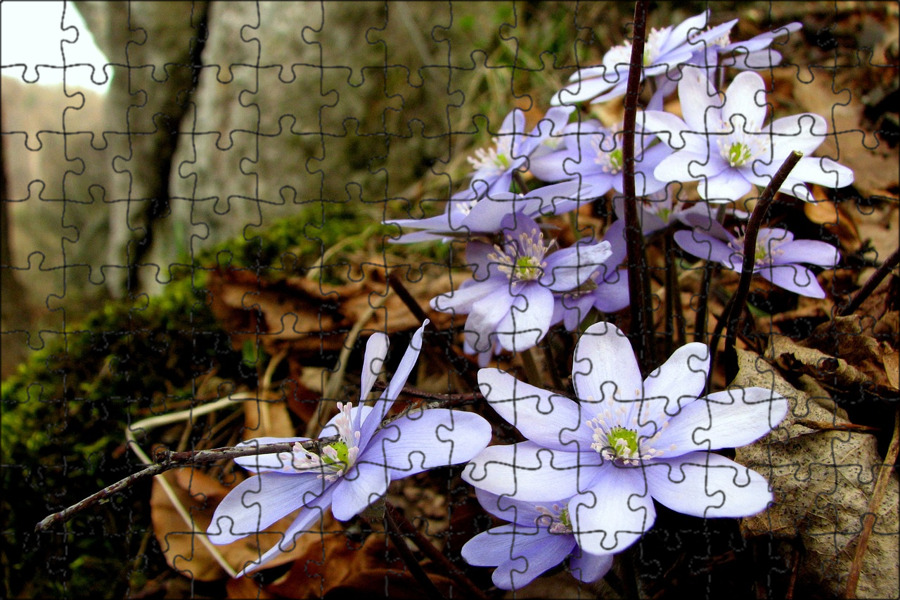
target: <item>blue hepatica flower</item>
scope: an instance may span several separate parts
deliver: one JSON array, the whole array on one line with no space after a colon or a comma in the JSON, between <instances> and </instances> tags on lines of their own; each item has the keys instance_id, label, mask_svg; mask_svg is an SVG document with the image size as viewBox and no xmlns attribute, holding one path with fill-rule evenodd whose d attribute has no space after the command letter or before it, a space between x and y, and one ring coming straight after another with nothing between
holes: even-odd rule
<instances>
[{"instance_id":1,"label":"blue hepatica flower","mask_svg":"<svg viewBox=\"0 0 900 600\"><path fill-rule=\"evenodd\" d=\"M431 302L432 309L468 315L465 330L465 346L479 353L491 351L496 343L506 351L521 351L535 346L547 333L551 325L554 312L554 294L571 291L588 281L592 273L610 257L611 250L609 242L581 243L569 248L554 251L545 241L539 226L530 218L520 213L504 217L504 230L502 242L496 245L473 241L467 245L467 260L475 266L474 278L453 292L435 297Z\"/></svg>"},{"instance_id":2,"label":"blue hepatica flower","mask_svg":"<svg viewBox=\"0 0 900 600\"><path fill-rule=\"evenodd\" d=\"M617 553L635 542L655 521L654 499L672 510L697 517L743 517L763 512L773 497L763 476L710 450L746 445L765 435L783 419L789 408L785 399L764 388L733 389L698 398L705 385L709 366L709 353L706 345L694 343L681 347L643 382L629 339L610 323L597 323L586 330L575 347L573 382L578 401L529 385L498 369L480 369L478 378L481 391L492 407L529 440L518 444L488 447L472 460L462 477L477 488L522 502L542 503L568 497L568 518L578 547L591 554Z\"/></svg>"},{"instance_id":3,"label":"blue hepatica flower","mask_svg":"<svg viewBox=\"0 0 900 600\"><path fill-rule=\"evenodd\" d=\"M759 228L754 259L753 273L757 274L775 285L804 296L816 298L825 298L825 292L812 272L801 263L831 268L836 267L841 255L834 246L818 240L795 240L792 233L782 228ZM735 236L724 230L716 236L697 230L675 232L674 237L677 244L692 255L708 260L717 262L732 270L741 272L744 258L744 238Z\"/></svg>"},{"instance_id":4,"label":"blue hepatica flower","mask_svg":"<svg viewBox=\"0 0 900 600\"><path fill-rule=\"evenodd\" d=\"M599 121L591 120L581 123L574 123L567 126L560 137L564 140L556 150L531 159L531 172L541 180L554 182L576 178L580 181L582 198L597 198L612 189L622 193L624 189L623 171L624 159L621 144L616 142L622 135L602 126ZM656 167L672 151L662 143L646 149L644 142L654 141L652 136L637 136L636 141L635 172L636 195L642 196L654 193L665 187L666 183L654 178L653 173Z\"/></svg>"},{"instance_id":5,"label":"blue hepatica flower","mask_svg":"<svg viewBox=\"0 0 900 600\"><path fill-rule=\"evenodd\" d=\"M647 36L644 49L641 78L656 77L663 81L676 80L679 66L694 59L709 46L726 37L738 19L704 30L708 24L709 10L697 15L689 18L680 24L659 29L653 28ZM631 58L632 44L627 42L609 50L604 56L600 66L581 69L570 77L571 82L550 100L552 105L569 104L590 100L594 103L604 102L625 94Z\"/></svg>"},{"instance_id":6,"label":"blue hepatica flower","mask_svg":"<svg viewBox=\"0 0 900 600\"><path fill-rule=\"evenodd\" d=\"M293 452L236 458L235 463L259 474L240 483L218 505L207 533L213 544L226 544L260 531L298 509L300 513L285 532L281 542L263 554L260 560L246 567L241 575L259 568L281 552L293 548L297 536L317 529L312 528L330 505L336 519L348 520L384 495L390 482L431 469L467 461L491 441L491 428L487 421L473 413L436 409L411 412L379 429L416 362L422 343L423 324L416 332L390 384L373 406L338 404L339 412L322 430L320 437L339 436L339 440L325 445L320 455L299 445L308 438L260 438L243 442L242 446L286 442L296 442ZM387 354L387 336L375 332L367 343L362 377L360 402L366 401Z\"/></svg>"},{"instance_id":7,"label":"blue hepatica flower","mask_svg":"<svg viewBox=\"0 0 900 600\"><path fill-rule=\"evenodd\" d=\"M592 555L579 549L571 526L566 501L537 504L499 496L476 488L476 495L480 503L491 514L511 523L493 528L474 537L463 546L460 553L468 563L475 566L497 567L492 576L493 583L499 588L508 590L522 588L533 581L537 577L569 557L569 569L573 576L584 582L597 581L609 571L613 561L613 554Z\"/></svg>"},{"instance_id":8,"label":"blue hepatica flower","mask_svg":"<svg viewBox=\"0 0 900 600\"><path fill-rule=\"evenodd\" d=\"M764 188L792 150L809 155L821 145L827 134L827 125L824 117L808 113L778 119L764 126L767 109L765 98L765 83L760 75L749 71L741 72L733 81L721 99L702 69L686 68L678 87L678 91L684 119L663 111L646 111L637 117L644 131L655 131L661 140L677 151L661 160L653 175L661 181L699 181L698 192L704 200L722 202L739 200L756 186ZM830 159L804 156L791 172L779 191L807 201L815 200L805 183L811 183L834 188L847 186L854 180L852 171Z\"/></svg>"},{"instance_id":9,"label":"blue hepatica flower","mask_svg":"<svg viewBox=\"0 0 900 600\"><path fill-rule=\"evenodd\" d=\"M480 149L467 159L475 170L472 175L473 184L480 181L487 185L488 194L510 191L514 171L526 171L528 167L528 157L546 140L555 133L562 131L575 107L556 107L550 109L535 129L530 133L525 133L525 114L521 109L515 109L508 114L501 125L497 137L493 138L494 145L486 149Z\"/></svg>"},{"instance_id":10,"label":"blue hepatica flower","mask_svg":"<svg viewBox=\"0 0 900 600\"><path fill-rule=\"evenodd\" d=\"M588 190L573 180L542 187L523 195L511 192L487 192L484 183L477 182L470 187L452 196L442 214L422 219L395 219L384 222L399 226L402 230L417 229L403 234L393 242L398 243L411 243L435 240L446 241L451 238L493 234L501 231L503 218L510 214L521 213L533 218L544 216L563 214L579 207L581 198L593 198L587 195Z\"/></svg>"}]
</instances>

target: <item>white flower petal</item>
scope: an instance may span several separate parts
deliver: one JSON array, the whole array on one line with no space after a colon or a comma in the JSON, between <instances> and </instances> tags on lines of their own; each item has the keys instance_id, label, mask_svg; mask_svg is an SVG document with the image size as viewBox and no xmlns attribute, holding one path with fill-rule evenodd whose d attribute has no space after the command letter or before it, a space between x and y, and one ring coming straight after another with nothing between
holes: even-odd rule
<instances>
[{"instance_id":1,"label":"white flower petal","mask_svg":"<svg viewBox=\"0 0 900 600\"><path fill-rule=\"evenodd\" d=\"M542 446L563 451L589 451L591 443L591 432L584 424L579 405L570 399L536 387L518 380L511 375L497 369L481 369L478 374L479 390L495 411L508 422L517 428L525 437Z\"/></svg>"},{"instance_id":2,"label":"white flower petal","mask_svg":"<svg viewBox=\"0 0 900 600\"><path fill-rule=\"evenodd\" d=\"M744 446L767 434L780 423L787 413L788 404L785 399L764 388L737 388L711 394L684 407L680 413L670 419L665 429L656 440L655 448L664 452L663 456L679 456L690 452Z\"/></svg>"},{"instance_id":3,"label":"white flower petal","mask_svg":"<svg viewBox=\"0 0 900 600\"><path fill-rule=\"evenodd\" d=\"M497 495L507 495L523 501L557 501L561 498L568 498L590 487L599 472L611 467L601 466L601 456L595 452L578 453L557 451L542 447L532 442L524 442L516 444L499 446L488 446L467 465L462 478L471 485Z\"/></svg>"},{"instance_id":4,"label":"white flower petal","mask_svg":"<svg viewBox=\"0 0 900 600\"><path fill-rule=\"evenodd\" d=\"M765 90L765 83L761 76L754 72L746 71L737 75L730 85L725 93L725 102L722 111L722 117L727 129L733 128L737 131L742 131L746 133L754 133L760 131L765 120L767 109Z\"/></svg>"},{"instance_id":5,"label":"white flower petal","mask_svg":"<svg viewBox=\"0 0 900 600\"><path fill-rule=\"evenodd\" d=\"M371 335L367 343L363 363L363 367L361 375L361 382L360 403L365 401L384 365L384 361L387 355L389 344L389 340L387 335L381 332L376 332Z\"/></svg>"},{"instance_id":6,"label":"white flower petal","mask_svg":"<svg viewBox=\"0 0 900 600\"><path fill-rule=\"evenodd\" d=\"M573 382L576 393L580 401L599 402L614 398L622 400L641 398L643 385L640 371L630 342L623 332L610 323L601 322L591 326L584 332L576 345L573 366Z\"/></svg>"},{"instance_id":7,"label":"white flower petal","mask_svg":"<svg viewBox=\"0 0 900 600\"><path fill-rule=\"evenodd\" d=\"M595 554L601 554L622 551L638 540L654 524L656 513L641 468L620 468L609 464L588 491L576 496L569 501L569 514L578 545L585 551Z\"/></svg>"},{"instance_id":8,"label":"white flower petal","mask_svg":"<svg viewBox=\"0 0 900 600\"><path fill-rule=\"evenodd\" d=\"M310 527L322 518L325 510L331 502L333 492L333 488L328 488L323 494L310 503L306 509L302 510L295 520L284 532L280 541L261 556L259 560L250 564L237 574L236 577L241 577L262 567L282 552L292 551L299 536L309 533L322 535L321 526L314 528Z\"/></svg>"},{"instance_id":9,"label":"white flower petal","mask_svg":"<svg viewBox=\"0 0 900 600\"><path fill-rule=\"evenodd\" d=\"M710 355L707 345L700 343L690 343L677 349L665 363L649 374L643 385L643 401L640 414L640 425L654 423L659 428L674 415L678 414L683 407L695 401L702 392L705 387L710 364Z\"/></svg>"},{"instance_id":10,"label":"white flower petal","mask_svg":"<svg viewBox=\"0 0 900 600\"><path fill-rule=\"evenodd\" d=\"M430 469L458 464L470 460L490 443L492 434L490 424L478 414L442 409L412 411L375 433L359 460L385 465L391 469L389 476L393 481Z\"/></svg>"},{"instance_id":11,"label":"white flower petal","mask_svg":"<svg viewBox=\"0 0 900 600\"><path fill-rule=\"evenodd\" d=\"M303 474L299 473L291 474L267 472L257 476L248 478L230 491L216 508L207 533L211 542L219 545L226 544L263 530L290 513L307 504L325 492L329 485L314 473Z\"/></svg>"},{"instance_id":12,"label":"white flower petal","mask_svg":"<svg viewBox=\"0 0 900 600\"><path fill-rule=\"evenodd\" d=\"M348 470L334 486L332 512L335 518L342 521L347 521L384 495L390 482L390 475L383 465L366 462L361 455L355 465Z\"/></svg>"},{"instance_id":13,"label":"white flower petal","mask_svg":"<svg viewBox=\"0 0 900 600\"><path fill-rule=\"evenodd\" d=\"M773 284L803 296L815 298L826 298L826 293L818 282L815 275L806 267L796 264L778 266L764 267L754 271L759 275Z\"/></svg>"},{"instance_id":14,"label":"white flower petal","mask_svg":"<svg viewBox=\"0 0 900 600\"><path fill-rule=\"evenodd\" d=\"M514 297L513 303L506 315L501 319L496 328L496 340L503 349L513 352L519 352L536 346L549 330L552 321L554 301L552 291L536 282L530 282L517 288L519 295Z\"/></svg>"},{"instance_id":15,"label":"white flower petal","mask_svg":"<svg viewBox=\"0 0 900 600\"><path fill-rule=\"evenodd\" d=\"M716 517L748 517L762 512L773 499L766 479L758 473L724 457L706 452L697 452L678 457L658 460L646 468L647 483L654 499L671 509L684 514L705 518Z\"/></svg>"},{"instance_id":16,"label":"white flower petal","mask_svg":"<svg viewBox=\"0 0 900 600\"><path fill-rule=\"evenodd\" d=\"M291 461L285 459L278 453L263 454L239 457L235 457L234 462L243 468L255 473L263 472L271 470L281 470L290 467ZM269 437L261 437L244 441L237 444L236 448L252 447L257 448L260 446L279 443L291 443L308 441L310 438L298 437L287 438Z\"/></svg>"},{"instance_id":17,"label":"white flower petal","mask_svg":"<svg viewBox=\"0 0 900 600\"><path fill-rule=\"evenodd\" d=\"M606 575L613 565L613 554L609 554L595 555L581 550L577 555L573 555L569 563L570 573L577 579L583 582L588 583L598 581Z\"/></svg>"}]
</instances>

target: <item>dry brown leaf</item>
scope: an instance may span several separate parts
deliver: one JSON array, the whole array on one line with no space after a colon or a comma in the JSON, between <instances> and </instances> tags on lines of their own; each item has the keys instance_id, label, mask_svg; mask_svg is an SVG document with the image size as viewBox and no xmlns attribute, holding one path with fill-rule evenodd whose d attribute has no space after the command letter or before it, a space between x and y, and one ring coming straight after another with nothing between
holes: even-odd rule
<instances>
[{"instance_id":1,"label":"dry brown leaf","mask_svg":"<svg viewBox=\"0 0 900 600\"><path fill-rule=\"evenodd\" d=\"M230 490L215 479L198 470L185 468L169 471L159 476L166 478L176 492L177 497L194 521L193 527L185 522L177 511L160 483L154 478L150 503L152 521L156 537L169 565L178 572L188 577L203 581L211 581L225 577L226 573L198 538L206 533L215 507ZM260 555L283 538L282 533L295 518L294 513L280 520L256 536L250 536L217 548L230 566L238 571L248 563L258 560ZM268 565L276 566L289 562L306 551L306 546L320 536L309 534L299 538L292 551L280 554ZM323 522L323 527L329 527L330 512Z\"/></svg>"},{"instance_id":2,"label":"dry brown leaf","mask_svg":"<svg viewBox=\"0 0 900 600\"><path fill-rule=\"evenodd\" d=\"M385 295L388 285L376 269L367 268L361 281L330 287L302 277L293 277L272 281L261 278L256 273L240 270L215 271L210 273L207 284L212 296L211 309L231 335L233 347L239 350L248 339L255 343L259 338L268 352L275 355L287 346L294 352L319 354L323 351L338 351L344 346L347 331ZM380 309L374 311L365 327L389 333L417 328L421 324L397 294L391 294ZM450 323L452 315L428 310L428 302L433 296L450 290L450 279L423 275L419 273L407 274L400 279L422 278L407 289L428 314L435 327L442 328Z\"/></svg>"},{"instance_id":3,"label":"dry brown leaf","mask_svg":"<svg viewBox=\"0 0 900 600\"><path fill-rule=\"evenodd\" d=\"M868 434L813 429L801 423L817 422L847 424L846 416L808 375L799 377L804 390L795 389L765 360L753 352L738 350L739 371L734 386L772 389L789 400L790 412L782 424L768 436L736 451L736 460L764 475L774 490L775 501L765 513L742 520L742 530L748 536L771 535L780 538L798 538L805 550L799 566L795 597L810 596L837 597L843 594L855 549L882 460L877 453L875 437ZM900 554L898 550L898 479L893 473L883 501L876 511L877 520L866 550L857 592L860 598L895 597L900 583Z\"/></svg>"},{"instance_id":4,"label":"dry brown leaf","mask_svg":"<svg viewBox=\"0 0 900 600\"><path fill-rule=\"evenodd\" d=\"M289 571L273 583L257 585L263 597L292 598L302 599L323 597L372 598L388 597L392 600L406 598L417 600L423 597L423 591L393 550L386 545L384 533L372 533L362 543L354 541L342 533L317 536L314 542L307 545L304 553L296 558ZM448 596L452 581L440 575L429 574L430 579ZM255 596L252 590L245 586L235 591L241 594Z\"/></svg>"},{"instance_id":5,"label":"dry brown leaf","mask_svg":"<svg viewBox=\"0 0 900 600\"><path fill-rule=\"evenodd\" d=\"M827 231L839 238L842 248L849 252L855 252L862 246L858 230L852 217L840 206L829 200L820 200L814 203L809 202L803 203L804 214L812 222L824 226ZM820 186L813 186L813 193L816 198L826 198L825 192L821 190Z\"/></svg>"}]
</instances>

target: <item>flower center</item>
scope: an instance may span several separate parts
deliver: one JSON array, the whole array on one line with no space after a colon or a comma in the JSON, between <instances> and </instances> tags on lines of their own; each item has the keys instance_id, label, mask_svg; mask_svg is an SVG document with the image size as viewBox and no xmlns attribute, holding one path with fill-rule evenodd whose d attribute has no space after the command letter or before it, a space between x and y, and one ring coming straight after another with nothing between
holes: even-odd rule
<instances>
[{"instance_id":1,"label":"flower center","mask_svg":"<svg viewBox=\"0 0 900 600\"><path fill-rule=\"evenodd\" d=\"M629 411L620 400L614 410L607 408L586 423L593 431L591 448L597 452L605 459L618 466L633 466L660 456L663 452L652 447L655 441L668 424L668 420L650 430L648 426L640 427L637 420L639 411ZM636 397L640 397L639 389Z\"/></svg>"},{"instance_id":2,"label":"flower center","mask_svg":"<svg viewBox=\"0 0 900 600\"><path fill-rule=\"evenodd\" d=\"M511 164L510 158L504 150L498 150L501 146L500 139L496 137L491 140L495 145L487 149L482 148L475 151L474 157L468 157L467 161L477 170L503 171L509 168Z\"/></svg>"},{"instance_id":3,"label":"flower center","mask_svg":"<svg viewBox=\"0 0 900 600\"><path fill-rule=\"evenodd\" d=\"M621 149L616 149L609 152L604 152L599 150L595 160L597 164L601 165L601 169L606 173L615 175L621 171L623 164L623 153Z\"/></svg>"},{"instance_id":4,"label":"flower center","mask_svg":"<svg viewBox=\"0 0 900 600\"><path fill-rule=\"evenodd\" d=\"M784 250L778 247L787 240L783 237L774 237L780 232L777 230L774 232L770 231L766 232L761 231L757 240L754 255L754 270L772 266L775 257L782 255ZM742 236L729 242L729 246L738 254L743 256L745 243L745 238Z\"/></svg>"},{"instance_id":5,"label":"flower center","mask_svg":"<svg viewBox=\"0 0 900 600\"><path fill-rule=\"evenodd\" d=\"M657 29L659 28L652 28L645 42L643 54L643 67L649 67L656 61L659 56L661 47L666 38L664 34L668 34L669 28Z\"/></svg>"},{"instance_id":6,"label":"flower center","mask_svg":"<svg viewBox=\"0 0 900 600\"><path fill-rule=\"evenodd\" d=\"M541 513L535 520L536 524L549 524L548 531L554 534L573 534L570 516L567 508L554 504L550 509L542 506L535 506L536 510Z\"/></svg>"},{"instance_id":7,"label":"flower center","mask_svg":"<svg viewBox=\"0 0 900 600\"><path fill-rule=\"evenodd\" d=\"M543 259L548 248L544 246L542 232L536 227L529 232L523 232L516 238L506 234L504 245L494 245L494 251L487 256L488 260L498 263L500 271L506 274L511 281L532 281L537 279L541 276L546 265Z\"/></svg>"},{"instance_id":8,"label":"flower center","mask_svg":"<svg viewBox=\"0 0 900 600\"><path fill-rule=\"evenodd\" d=\"M304 449L300 442L295 443L292 453L289 457L292 470L301 472L310 471L319 471L318 478L333 481L345 473L355 462L359 453L358 443L360 438L360 432L353 429L350 412L351 403L338 403L339 416L335 419L334 424L337 428L340 439L323 447L319 456L312 451Z\"/></svg>"},{"instance_id":9,"label":"flower center","mask_svg":"<svg viewBox=\"0 0 900 600\"><path fill-rule=\"evenodd\" d=\"M739 142L734 142L727 150L726 154L723 156L728 162L731 167L740 167L747 163L752 158L752 152L748 145Z\"/></svg>"}]
</instances>

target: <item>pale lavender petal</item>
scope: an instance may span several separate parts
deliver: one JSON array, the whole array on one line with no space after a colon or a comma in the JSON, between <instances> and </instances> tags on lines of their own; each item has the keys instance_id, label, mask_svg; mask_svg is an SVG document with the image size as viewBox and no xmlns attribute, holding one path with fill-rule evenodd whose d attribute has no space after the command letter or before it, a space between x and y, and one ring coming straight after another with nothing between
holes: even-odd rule
<instances>
[{"instance_id":1,"label":"pale lavender petal","mask_svg":"<svg viewBox=\"0 0 900 600\"><path fill-rule=\"evenodd\" d=\"M554 292L563 292L571 290L585 283L593 272L611 257L612 251L610 242L605 241L592 244L577 244L569 248L556 251L546 259L546 266L543 274L539 281L541 286L545 287Z\"/></svg>"},{"instance_id":2,"label":"pale lavender petal","mask_svg":"<svg viewBox=\"0 0 900 600\"><path fill-rule=\"evenodd\" d=\"M210 541L218 545L226 544L263 530L287 515L301 507L312 502L326 491L328 484L315 473L279 473L267 472L257 476L248 478L231 490L217 507L207 531Z\"/></svg>"},{"instance_id":3,"label":"pale lavender petal","mask_svg":"<svg viewBox=\"0 0 900 600\"><path fill-rule=\"evenodd\" d=\"M615 398L620 400L641 398L642 377L630 342L623 332L610 323L601 322L591 326L582 335L575 347L573 369L573 382L577 396L581 401L598 402Z\"/></svg>"},{"instance_id":4,"label":"pale lavender petal","mask_svg":"<svg viewBox=\"0 0 900 600\"><path fill-rule=\"evenodd\" d=\"M570 399L520 381L511 375L497 369L481 369L478 374L479 390L495 411L503 418L518 429L525 437L542 446L563 451L588 451L592 442L592 430L585 425L579 405Z\"/></svg>"},{"instance_id":5,"label":"pale lavender petal","mask_svg":"<svg viewBox=\"0 0 900 600\"><path fill-rule=\"evenodd\" d=\"M377 332L372 334L367 342L363 363L363 367L361 375L361 381L360 402L364 402L367 398L378 376L382 370L384 365L384 361L387 356L389 344L389 339L387 335L381 332Z\"/></svg>"},{"instance_id":6,"label":"pale lavender petal","mask_svg":"<svg viewBox=\"0 0 900 600\"><path fill-rule=\"evenodd\" d=\"M854 181L853 171L848 168L827 158L811 157L803 157L791 172L791 179L819 185L825 187L835 188L846 187Z\"/></svg>"},{"instance_id":7,"label":"pale lavender petal","mask_svg":"<svg viewBox=\"0 0 900 600\"><path fill-rule=\"evenodd\" d=\"M359 459L378 464L383 464L390 468L389 477L394 481L426 470L458 464L470 460L490 443L492 432L490 424L479 415L473 413L443 409L414 410L394 421L376 433Z\"/></svg>"},{"instance_id":8,"label":"pale lavender petal","mask_svg":"<svg viewBox=\"0 0 900 600\"><path fill-rule=\"evenodd\" d=\"M516 444L499 446L490 446L477 455L466 467L462 477L467 483L497 495L507 495L519 500L539 502L558 501L560 497L569 498L589 488L599 472L611 468L600 464L602 460L599 454L593 451L585 453L555 451L531 442L524 442Z\"/></svg>"},{"instance_id":9,"label":"pale lavender petal","mask_svg":"<svg viewBox=\"0 0 900 600\"><path fill-rule=\"evenodd\" d=\"M554 301L552 292L534 281L517 288L520 295L514 296L512 305L497 325L496 330L497 341L502 348L508 351L517 352L533 347L546 335L550 327L553 314Z\"/></svg>"},{"instance_id":10,"label":"pale lavender petal","mask_svg":"<svg viewBox=\"0 0 900 600\"><path fill-rule=\"evenodd\" d=\"M758 473L719 455L705 452L696 452L679 457L657 460L646 468L647 483L654 499L671 509L684 514L705 518L716 517L748 517L762 512L773 499L766 479Z\"/></svg>"},{"instance_id":11,"label":"pale lavender petal","mask_svg":"<svg viewBox=\"0 0 900 600\"><path fill-rule=\"evenodd\" d=\"M427 320L415 331L402 359L382 396L376 401L374 414L367 415L359 429L360 435L359 446L364 449L375 431L386 417L391 407L404 386L417 360L422 347L422 343L424 328L431 322Z\"/></svg>"},{"instance_id":12,"label":"pale lavender petal","mask_svg":"<svg viewBox=\"0 0 900 600\"><path fill-rule=\"evenodd\" d=\"M448 293L437 296L431 300L430 305L432 309L441 312L454 312L460 314L467 314L475 303L497 292L498 288L505 288L509 284L497 279L490 279L485 281L463 287Z\"/></svg>"},{"instance_id":13,"label":"pale lavender petal","mask_svg":"<svg viewBox=\"0 0 900 600\"><path fill-rule=\"evenodd\" d=\"M705 388L710 364L710 355L707 345L700 343L690 343L677 349L665 363L651 373L644 382L643 395L644 400L641 404L640 424L654 423L658 429L674 415L678 414L683 407L695 401Z\"/></svg>"},{"instance_id":14,"label":"pale lavender petal","mask_svg":"<svg viewBox=\"0 0 900 600\"><path fill-rule=\"evenodd\" d=\"M390 482L390 477L386 468L379 464L374 464L368 461L361 454L356 463L334 484L332 512L335 518L341 521L347 521L384 495Z\"/></svg>"},{"instance_id":15,"label":"pale lavender petal","mask_svg":"<svg viewBox=\"0 0 900 600\"><path fill-rule=\"evenodd\" d=\"M652 499L640 467L622 468L608 464L588 491L574 497L569 503L569 514L578 545L584 550L593 554L602 554L622 551L638 540L654 523L656 514Z\"/></svg>"},{"instance_id":16,"label":"pale lavender petal","mask_svg":"<svg viewBox=\"0 0 900 600\"><path fill-rule=\"evenodd\" d=\"M576 546L574 536L556 535L550 534L541 530L538 534L524 535L520 532L516 534L511 546L507 548L509 558L498 566L492 576L492 580L497 587L503 589L518 589L527 585L540 575L562 562Z\"/></svg>"},{"instance_id":17,"label":"pale lavender petal","mask_svg":"<svg viewBox=\"0 0 900 600\"><path fill-rule=\"evenodd\" d=\"M271 453L256 455L239 457L235 457L234 462L243 468L255 473L265 472L271 470L278 470L289 468L291 463L290 459L285 460L281 453ZM283 438L273 437L260 437L238 443L235 448L251 447L258 448L259 446L280 443L291 443L308 441L310 438L300 437Z\"/></svg>"},{"instance_id":18,"label":"pale lavender petal","mask_svg":"<svg viewBox=\"0 0 900 600\"><path fill-rule=\"evenodd\" d=\"M501 496L491 493L479 488L474 488L476 497L483 508L491 514L501 519L521 525L535 526L539 518L544 517L544 513L537 510L534 503L517 500L508 496Z\"/></svg>"},{"instance_id":19,"label":"pale lavender petal","mask_svg":"<svg viewBox=\"0 0 900 600\"><path fill-rule=\"evenodd\" d=\"M575 83L568 85L551 97L550 103L552 106L567 105L589 100L608 90L615 85L615 82L611 83L602 78L584 78ZM604 67L600 67L604 72L608 69Z\"/></svg>"},{"instance_id":20,"label":"pale lavender petal","mask_svg":"<svg viewBox=\"0 0 900 600\"><path fill-rule=\"evenodd\" d=\"M688 42L689 37L693 32L695 35L701 32L707 25L710 12L708 9L699 14L686 19L674 27L666 41L660 48L660 52L667 52L677 46Z\"/></svg>"},{"instance_id":21,"label":"pale lavender petal","mask_svg":"<svg viewBox=\"0 0 900 600\"><path fill-rule=\"evenodd\" d=\"M702 259L721 263L727 267L740 272L744 255L731 248L726 242L696 230L689 231L677 231L674 235L675 242L687 252Z\"/></svg>"},{"instance_id":22,"label":"pale lavender petal","mask_svg":"<svg viewBox=\"0 0 900 600\"><path fill-rule=\"evenodd\" d=\"M720 202L735 201L741 198L753 189L753 184L743 175L743 169L727 168L713 177L698 182L698 193L702 199L712 202Z\"/></svg>"},{"instance_id":23,"label":"pale lavender petal","mask_svg":"<svg viewBox=\"0 0 900 600\"><path fill-rule=\"evenodd\" d=\"M682 69L682 78L678 86L679 99L685 108L683 112L684 120L688 127L700 133L711 129L709 122L717 123L721 118L721 109L723 102L713 84L702 69L692 67Z\"/></svg>"},{"instance_id":24,"label":"pale lavender petal","mask_svg":"<svg viewBox=\"0 0 900 600\"><path fill-rule=\"evenodd\" d=\"M598 581L606 575L613 565L613 554L608 554L594 555L579 549L572 557L569 562L570 573L577 579L585 583L589 583Z\"/></svg>"},{"instance_id":25,"label":"pale lavender petal","mask_svg":"<svg viewBox=\"0 0 900 600\"><path fill-rule=\"evenodd\" d=\"M391 380L387 388L375 402L374 410L366 415L358 429L359 433L359 448L365 448L372 436L387 416L404 385L406 385L406 380L415 365L422 347L422 333L430 321L426 318L424 323L415 331ZM358 417L356 423L361 422Z\"/></svg>"},{"instance_id":26,"label":"pale lavender petal","mask_svg":"<svg viewBox=\"0 0 900 600\"><path fill-rule=\"evenodd\" d=\"M514 296L510 290L508 280L505 284L501 281L494 289L492 293L472 305L470 313L465 325L464 338L465 342L477 352L484 352L490 350L497 337L493 334L503 319L508 316L514 303L519 296Z\"/></svg>"},{"instance_id":27,"label":"pale lavender petal","mask_svg":"<svg viewBox=\"0 0 900 600\"><path fill-rule=\"evenodd\" d=\"M775 285L804 296L815 298L825 298L826 294L811 271L801 265L788 265L758 268L755 272Z\"/></svg>"},{"instance_id":28,"label":"pale lavender petal","mask_svg":"<svg viewBox=\"0 0 900 600\"><path fill-rule=\"evenodd\" d=\"M836 247L821 241L813 240L794 240L777 246L777 251L771 256L773 265L782 265L796 263L803 263L832 268L836 266L840 259L840 254Z\"/></svg>"},{"instance_id":29,"label":"pale lavender petal","mask_svg":"<svg viewBox=\"0 0 900 600\"><path fill-rule=\"evenodd\" d=\"M761 76L754 72L746 71L737 75L725 92L725 102L722 112L723 121L738 130L748 133L754 133L760 131L764 122L768 106L766 102L765 91L765 84ZM743 118L736 118L739 114Z\"/></svg>"},{"instance_id":30,"label":"pale lavender petal","mask_svg":"<svg viewBox=\"0 0 900 600\"><path fill-rule=\"evenodd\" d=\"M598 287L593 293L594 302L593 305L598 310L605 313L613 313L623 309L630 304L629 288L626 270L618 270L606 276L603 280L598 282Z\"/></svg>"},{"instance_id":31,"label":"pale lavender petal","mask_svg":"<svg viewBox=\"0 0 900 600\"><path fill-rule=\"evenodd\" d=\"M310 526L322 518L325 511L331 502L334 488L330 487L322 494L309 503L305 509L301 511L295 520L284 532L280 541L261 556L259 560L250 564L237 574L236 577L241 577L260 568L269 562L279 554L293 550L298 537L307 533L322 534L321 527L311 529Z\"/></svg>"},{"instance_id":32,"label":"pale lavender petal","mask_svg":"<svg viewBox=\"0 0 900 600\"><path fill-rule=\"evenodd\" d=\"M679 414L672 417L653 445L655 449L661 451L663 457L673 457L693 452L738 447L750 444L768 433L782 421L788 410L788 401L769 390L761 388L738 388L711 394L684 407Z\"/></svg>"},{"instance_id":33,"label":"pale lavender petal","mask_svg":"<svg viewBox=\"0 0 900 600\"><path fill-rule=\"evenodd\" d=\"M640 125L641 130L648 134L656 134L662 142L675 150L682 150L685 145L685 134L696 131L682 119L670 113L661 111L644 111L637 116L637 121Z\"/></svg>"},{"instance_id":34,"label":"pale lavender petal","mask_svg":"<svg viewBox=\"0 0 900 600\"><path fill-rule=\"evenodd\" d=\"M518 525L504 525L480 534L465 544L460 553L468 563L477 566L498 566L491 579L498 588L510 590L522 588L546 571L562 562L576 546L573 536L557 535L551 534L543 529L529 528Z\"/></svg>"},{"instance_id":35,"label":"pale lavender petal","mask_svg":"<svg viewBox=\"0 0 900 600\"><path fill-rule=\"evenodd\" d=\"M796 151L806 155L810 154L822 144L828 133L827 121L822 116L812 113L804 113L774 120L768 128L762 128L763 131L770 129L773 136L774 156L776 170L791 151Z\"/></svg>"}]
</instances>

